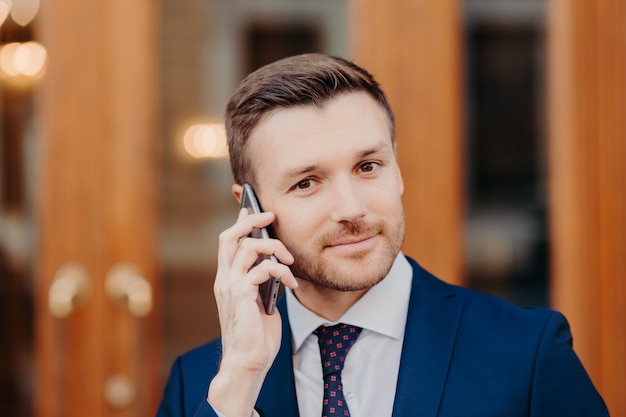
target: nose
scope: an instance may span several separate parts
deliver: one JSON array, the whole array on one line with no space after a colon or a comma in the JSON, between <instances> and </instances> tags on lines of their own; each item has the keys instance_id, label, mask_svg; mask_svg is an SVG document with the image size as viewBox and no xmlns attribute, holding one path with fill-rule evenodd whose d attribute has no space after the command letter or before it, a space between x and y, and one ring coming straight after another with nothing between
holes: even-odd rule
<instances>
[{"instance_id":1,"label":"nose","mask_svg":"<svg viewBox=\"0 0 626 417\"><path fill-rule=\"evenodd\" d=\"M361 191L356 181L349 179L344 179L335 182L332 188L331 199L331 219L336 222L352 222L365 216L367 212L367 207L365 201L365 197Z\"/></svg>"}]
</instances>

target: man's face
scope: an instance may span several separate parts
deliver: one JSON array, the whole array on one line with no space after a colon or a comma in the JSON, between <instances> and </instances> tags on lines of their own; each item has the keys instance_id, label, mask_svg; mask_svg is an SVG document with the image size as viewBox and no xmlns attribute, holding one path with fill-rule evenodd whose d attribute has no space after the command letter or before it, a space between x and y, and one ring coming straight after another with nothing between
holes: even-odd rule
<instances>
[{"instance_id":1,"label":"man's face","mask_svg":"<svg viewBox=\"0 0 626 417\"><path fill-rule=\"evenodd\" d=\"M273 113L258 125L250 138L248 154L252 159L257 185L257 193L264 209L276 213L274 228L277 236L296 258L291 268L295 276L326 288L344 291L354 291L370 288L385 277L400 249L404 238L404 218L401 200L403 184L390 136L388 120L383 108L365 93L347 93L334 99L321 109L311 106L288 108Z\"/></svg>"}]
</instances>

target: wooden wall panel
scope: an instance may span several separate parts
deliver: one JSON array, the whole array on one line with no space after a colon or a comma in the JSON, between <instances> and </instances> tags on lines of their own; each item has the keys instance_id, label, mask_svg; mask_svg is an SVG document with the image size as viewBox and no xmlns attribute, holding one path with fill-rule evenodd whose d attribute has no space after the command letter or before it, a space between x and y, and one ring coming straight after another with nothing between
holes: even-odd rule
<instances>
[{"instance_id":1,"label":"wooden wall panel","mask_svg":"<svg viewBox=\"0 0 626 417\"><path fill-rule=\"evenodd\" d=\"M162 387L160 372L160 320L157 302L150 315L135 318L125 306L105 294L105 279L112 267L121 262L130 262L153 287L155 300L160 296L157 270L158 160L158 71L156 6L150 0L87 2L80 0L68 0L60 3L43 2L38 22L38 39L47 49L49 58L47 71L38 100L37 235L36 272L35 276L37 373L36 415L42 417L116 416L123 417L154 415ZM90 296L67 317L54 317L48 307L48 294L58 272L66 265L76 263L83 267L91 283ZM129 394L127 402L106 388L115 376L124 376L131 385L118 384L118 394Z\"/></svg>"},{"instance_id":2,"label":"wooden wall panel","mask_svg":"<svg viewBox=\"0 0 626 417\"><path fill-rule=\"evenodd\" d=\"M443 279L457 283L463 283L463 250L462 246L464 189L463 182L462 92L461 79L462 64L460 3L456 0L352 0L350 4L350 30L352 54L355 61L373 73L387 94L396 115L398 154L405 183L405 202L407 233L404 249L405 253L414 257L425 267Z\"/></svg>"},{"instance_id":3,"label":"wooden wall panel","mask_svg":"<svg viewBox=\"0 0 626 417\"><path fill-rule=\"evenodd\" d=\"M550 176L550 214L552 253L552 278L551 293L554 307L564 312L570 320L574 337L574 346L606 401L613 416L626 416L626 397L623 390L626 377L626 311L623 307L626 294L626 3L622 0L606 0L595 2L584 0L552 0L549 4L548 38L549 64L549 154Z\"/></svg>"}]
</instances>

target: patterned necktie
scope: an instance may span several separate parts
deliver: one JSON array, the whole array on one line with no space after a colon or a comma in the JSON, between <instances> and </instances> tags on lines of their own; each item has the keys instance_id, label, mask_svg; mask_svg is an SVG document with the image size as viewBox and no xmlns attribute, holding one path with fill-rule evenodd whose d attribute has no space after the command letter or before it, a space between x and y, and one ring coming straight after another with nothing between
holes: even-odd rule
<instances>
[{"instance_id":1,"label":"patterned necktie","mask_svg":"<svg viewBox=\"0 0 626 417\"><path fill-rule=\"evenodd\" d=\"M349 417L350 415L347 405L344 398L341 374L347 354L351 347L356 341L362 329L358 327L352 326L345 324L339 324L328 327L321 326L312 333L317 335L321 354L324 383L324 396L322 417Z\"/></svg>"}]
</instances>

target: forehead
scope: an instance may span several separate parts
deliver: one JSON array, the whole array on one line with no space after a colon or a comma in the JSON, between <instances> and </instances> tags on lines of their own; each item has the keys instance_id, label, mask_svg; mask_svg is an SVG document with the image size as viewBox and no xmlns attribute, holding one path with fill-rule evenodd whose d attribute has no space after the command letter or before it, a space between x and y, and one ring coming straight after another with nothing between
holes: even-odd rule
<instances>
[{"instance_id":1,"label":"forehead","mask_svg":"<svg viewBox=\"0 0 626 417\"><path fill-rule=\"evenodd\" d=\"M382 147L393 151L389 118L383 107L367 94L362 92L342 94L330 100L322 107L311 106L292 107L274 112L259 123L250 137L248 147L249 155L257 181L262 184L265 176L270 174L279 175L286 171L297 170L309 165L314 166L337 163L341 160L360 154L369 149Z\"/></svg>"}]
</instances>

